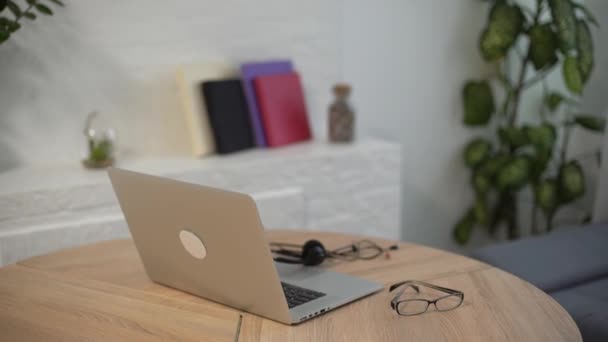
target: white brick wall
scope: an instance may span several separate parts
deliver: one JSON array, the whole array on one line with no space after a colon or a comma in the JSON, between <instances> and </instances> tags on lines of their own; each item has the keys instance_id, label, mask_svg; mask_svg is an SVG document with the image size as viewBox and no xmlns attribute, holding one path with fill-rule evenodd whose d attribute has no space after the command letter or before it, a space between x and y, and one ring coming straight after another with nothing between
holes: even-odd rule
<instances>
[{"instance_id":1,"label":"white brick wall","mask_svg":"<svg viewBox=\"0 0 608 342\"><path fill-rule=\"evenodd\" d=\"M340 78L340 60L341 1L264 0L260 1L238 0L208 1L191 0L167 1L134 0L122 1L66 0L67 6L57 10L54 17L41 16L34 22L28 22L5 44L0 45L2 90L0 96L3 112L0 116L0 170L23 164L70 163L80 160L84 145L82 128L85 116L92 110L99 110L118 131L119 146L124 154L151 155L188 155L190 150L175 79L176 67L180 64L220 60L235 64L245 61L272 58L292 58L301 73L314 130L317 136L324 136L326 108L331 99L330 87Z\"/></svg>"},{"instance_id":2,"label":"white brick wall","mask_svg":"<svg viewBox=\"0 0 608 342\"><path fill-rule=\"evenodd\" d=\"M168 176L182 180L249 193L256 199L263 223L268 228L309 229L357 233L394 239L399 239L399 178L400 150L398 146L387 143L369 141L351 145L328 145L324 143L307 143L279 149L254 150L225 157L214 157L203 160L169 160L165 163L182 164L183 171L172 170ZM51 184L38 185L39 189L25 192L0 192L0 265L56 250L101 240L128 237L128 231L105 172L86 171L76 164L71 171L62 171L65 177L51 176L56 181ZM7 183L29 183L36 172L23 170L24 178L0 176L0 189L9 187ZM155 173L167 174L151 164L140 163L128 168ZM48 169L40 168L37 176L48 174Z\"/></svg>"}]
</instances>

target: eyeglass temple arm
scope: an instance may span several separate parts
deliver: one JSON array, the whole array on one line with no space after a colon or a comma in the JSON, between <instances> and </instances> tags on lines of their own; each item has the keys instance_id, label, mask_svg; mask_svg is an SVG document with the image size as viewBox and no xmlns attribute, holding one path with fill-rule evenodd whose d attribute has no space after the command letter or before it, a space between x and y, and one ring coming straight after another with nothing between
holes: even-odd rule
<instances>
[{"instance_id":1,"label":"eyeglass temple arm","mask_svg":"<svg viewBox=\"0 0 608 342\"><path fill-rule=\"evenodd\" d=\"M405 284L406 284L410 285L416 281L409 280L407 281L405 281L394 284L389 287L389 292L391 292L397 288ZM419 292L419 288L415 285L413 286L416 291Z\"/></svg>"},{"instance_id":2,"label":"eyeglass temple arm","mask_svg":"<svg viewBox=\"0 0 608 342\"><path fill-rule=\"evenodd\" d=\"M413 280L407 280L409 281L404 281L393 285L389 288L389 292L393 291L396 288L401 286L405 284L417 284L421 285L438 290L448 293L453 294L462 294L462 292L460 291L447 288L427 283ZM418 291L417 286L416 289Z\"/></svg>"},{"instance_id":3,"label":"eyeglass temple arm","mask_svg":"<svg viewBox=\"0 0 608 342\"><path fill-rule=\"evenodd\" d=\"M415 281L417 283L421 285L425 286L438 290L443 291L447 293L454 294L462 294L462 291L460 291L448 288L435 285L427 283Z\"/></svg>"},{"instance_id":4,"label":"eyeglass temple arm","mask_svg":"<svg viewBox=\"0 0 608 342\"><path fill-rule=\"evenodd\" d=\"M413 284L409 284L407 285L409 286L405 287L398 292L396 294L392 300L391 301L391 306L394 310L395 309L401 295L410 287L412 288L418 293L420 292L418 286Z\"/></svg>"}]
</instances>

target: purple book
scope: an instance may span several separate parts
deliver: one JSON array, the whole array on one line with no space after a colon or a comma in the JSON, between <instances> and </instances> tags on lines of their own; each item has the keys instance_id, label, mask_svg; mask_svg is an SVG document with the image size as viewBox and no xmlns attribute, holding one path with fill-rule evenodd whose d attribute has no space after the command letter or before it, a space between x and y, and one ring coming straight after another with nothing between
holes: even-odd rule
<instances>
[{"instance_id":1,"label":"purple book","mask_svg":"<svg viewBox=\"0 0 608 342\"><path fill-rule=\"evenodd\" d=\"M259 76L289 73L293 71L293 67L291 61L287 60L279 60L275 61L248 63L241 64L241 74L244 93L250 113L252 129L255 137L256 146L267 146L263 125L261 119L260 112L253 84L253 79Z\"/></svg>"}]
</instances>

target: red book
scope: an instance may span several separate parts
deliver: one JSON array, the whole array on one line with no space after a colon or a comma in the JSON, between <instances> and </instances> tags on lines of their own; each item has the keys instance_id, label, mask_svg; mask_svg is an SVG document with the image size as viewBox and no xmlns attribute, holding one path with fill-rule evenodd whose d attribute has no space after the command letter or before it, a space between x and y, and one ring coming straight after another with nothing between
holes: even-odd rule
<instances>
[{"instance_id":1,"label":"red book","mask_svg":"<svg viewBox=\"0 0 608 342\"><path fill-rule=\"evenodd\" d=\"M299 76L296 72L283 74L271 75L256 77L253 81L268 146L273 147L280 146L300 141L311 140L311 135L304 98Z\"/></svg>"}]
</instances>

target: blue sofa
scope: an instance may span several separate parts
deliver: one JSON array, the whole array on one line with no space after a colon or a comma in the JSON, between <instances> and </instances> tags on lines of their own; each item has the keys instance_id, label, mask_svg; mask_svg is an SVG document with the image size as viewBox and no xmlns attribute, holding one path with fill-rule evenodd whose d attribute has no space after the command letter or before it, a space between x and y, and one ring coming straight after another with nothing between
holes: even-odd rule
<instances>
[{"instance_id":1,"label":"blue sofa","mask_svg":"<svg viewBox=\"0 0 608 342\"><path fill-rule=\"evenodd\" d=\"M483 248L473 252L473 257L505 270L528 281L549 294L567 310L576 322L585 342L608 342L608 225L589 225L541 236Z\"/></svg>"}]
</instances>

